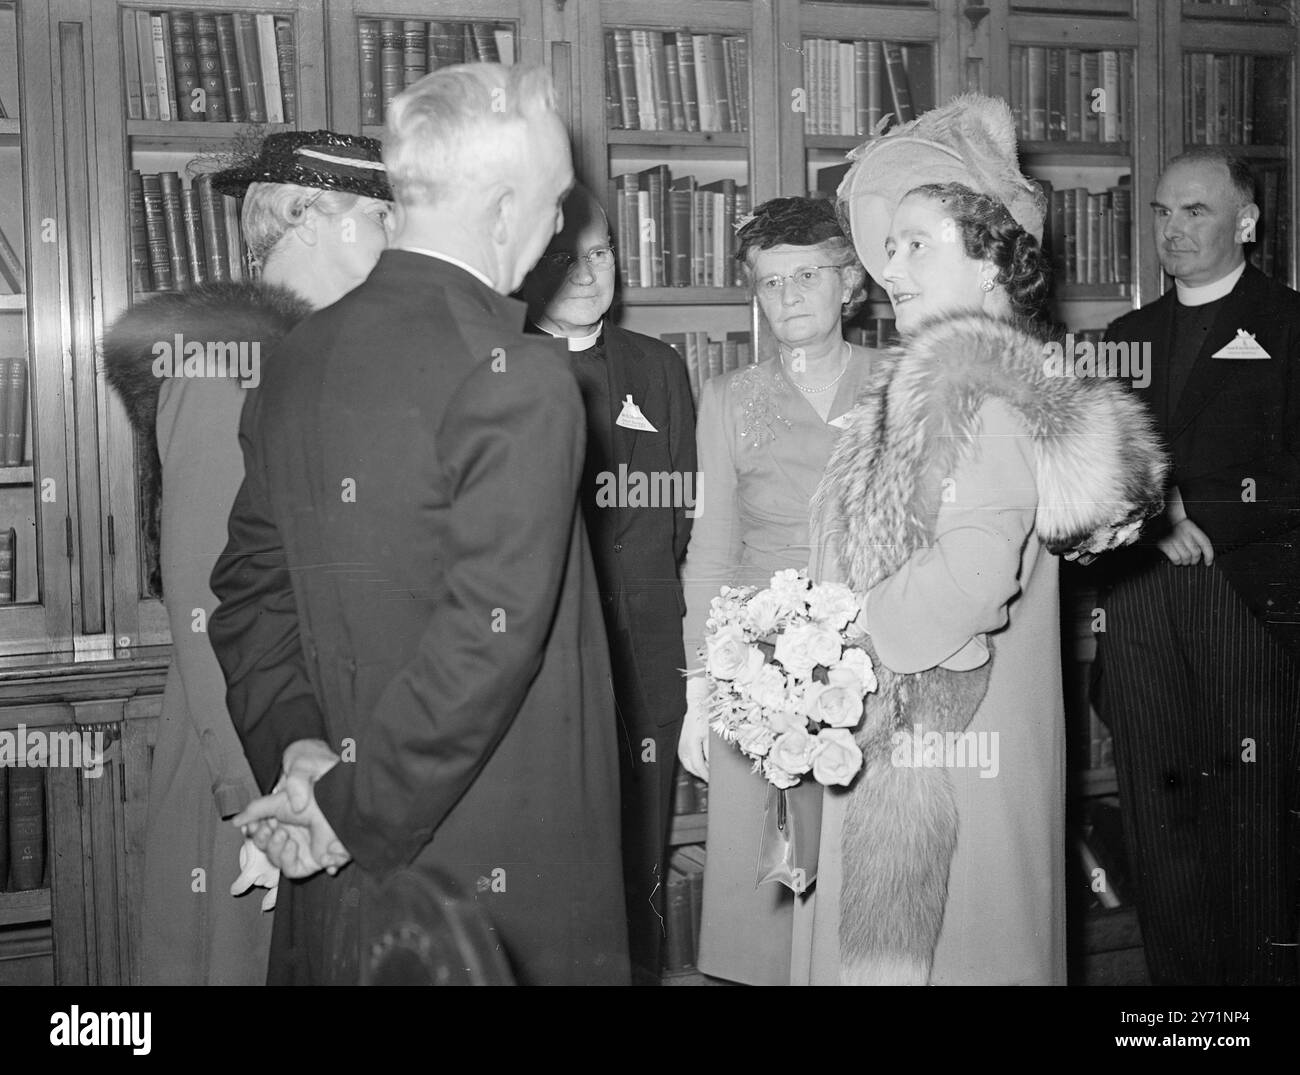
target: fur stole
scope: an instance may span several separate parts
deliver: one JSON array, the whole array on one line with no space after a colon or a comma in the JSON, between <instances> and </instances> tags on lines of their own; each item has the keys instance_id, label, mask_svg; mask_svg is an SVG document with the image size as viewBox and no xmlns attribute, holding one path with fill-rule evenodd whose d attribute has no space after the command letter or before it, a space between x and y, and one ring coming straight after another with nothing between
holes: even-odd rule
<instances>
[{"instance_id":1,"label":"fur stole","mask_svg":"<svg viewBox=\"0 0 1300 1075\"><path fill-rule=\"evenodd\" d=\"M308 303L287 288L252 282L222 282L199 285L187 291L158 294L124 312L105 333L102 350L105 378L121 398L138 437L140 511L144 525L150 589L161 594L161 583L157 569L162 481L155 429L161 379L154 374L155 346L162 341L170 344L178 333L187 340L259 342L262 357L312 310Z\"/></svg>"},{"instance_id":2,"label":"fur stole","mask_svg":"<svg viewBox=\"0 0 1300 1075\"><path fill-rule=\"evenodd\" d=\"M1001 400L1020 418L1032 439L1038 495L1035 530L1049 551L1086 558L1135 539L1143 521L1161 510L1167 460L1150 417L1137 399L1115 381L1050 376L1045 367L1045 339L1024 327L980 314L962 314L932 322L876 366L844 433L837 442L813 504L814 548L835 537L840 578L862 593L897 571L915 551L933 544L943 476L950 475L975 444L979 410L988 400ZM988 687L994 656L980 668L960 673L938 668L900 675L876 661L879 690L868 697L865 717L856 737L866 757L862 773L851 791L842 836L844 867L840 929L841 976L845 984L926 983L942 922L958 821L949 778L943 768L897 767L890 762L894 731L920 725L923 731L962 732L974 715Z\"/></svg>"}]
</instances>

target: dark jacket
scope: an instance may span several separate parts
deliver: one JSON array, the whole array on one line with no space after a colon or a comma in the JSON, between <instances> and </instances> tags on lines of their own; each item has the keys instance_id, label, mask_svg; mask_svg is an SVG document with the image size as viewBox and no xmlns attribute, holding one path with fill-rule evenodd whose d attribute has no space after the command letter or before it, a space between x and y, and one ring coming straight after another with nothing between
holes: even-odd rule
<instances>
[{"instance_id":1,"label":"dark jacket","mask_svg":"<svg viewBox=\"0 0 1300 1075\"><path fill-rule=\"evenodd\" d=\"M586 437L580 397L559 346L521 334L524 309L445 261L390 249L363 285L300 325L284 342L242 415L241 432L247 475L231 515L229 544L212 577L221 604L209 630L229 685L228 706L261 786L274 784L285 746L301 738L323 738L346 759L314 785L321 808L355 861L338 875L287 886L291 904L277 920L272 952L272 981L353 982L357 977L357 925L378 880L411 861L442 868L479 897L522 983L619 983L628 976L619 843L618 773L606 644L576 493Z\"/></svg>"},{"instance_id":2,"label":"dark jacket","mask_svg":"<svg viewBox=\"0 0 1300 1075\"><path fill-rule=\"evenodd\" d=\"M1152 374L1149 387L1137 390L1151 410L1173 459L1170 484L1179 487L1189 519L1206 533L1216 552L1215 561L1253 611L1266 622L1300 623L1300 294L1248 265L1232 292L1226 297L1172 414L1167 405L1168 348L1172 339L1176 291L1116 320L1107 330L1107 340L1150 345ZM1251 333L1268 359L1213 358L1214 354L1235 339L1239 328Z\"/></svg>"},{"instance_id":3,"label":"dark jacket","mask_svg":"<svg viewBox=\"0 0 1300 1075\"><path fill-rule=\"evenodd\" d=\"M680 721L685 709L681 620L685 610L678 570L689 540L697 476L693 399L684 363L671 347L650 337L607 325L604 331L605 352L610 369L613 458L601 462L615 488L632 496L588 515L588 529L605 609L620 713L633 730L652 729ZM624 399L630 396L655 431L633 429L616 424ZM639 507L631 475L645 475L655 503ZM673 487L684 495L667 502L660 494ZM628 481L619 483L620 466L625 467ZM661 476L680 474L675 486Z\"/></svg>"}]
</instances>

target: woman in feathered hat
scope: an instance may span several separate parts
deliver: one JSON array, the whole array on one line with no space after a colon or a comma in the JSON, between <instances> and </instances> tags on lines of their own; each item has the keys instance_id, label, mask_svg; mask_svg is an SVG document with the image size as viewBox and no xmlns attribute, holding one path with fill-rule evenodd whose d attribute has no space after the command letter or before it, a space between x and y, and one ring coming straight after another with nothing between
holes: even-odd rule
<instances>
[{"instance_id":1,"label":"woman in feathered hat","mask_svg":"<svg viewBox=\"0 0 1300 1075\"><path fill-rule=\"evenodd\" d=\"M377 140L327 131L270 134L248 160L214 175L214 189L244 198L241 227L260 276L257 281L210 283L136 304L109 329L104 341L105 372L152 450L144 461L146 489L161 483L161 577L174 646L151 771L144 869L142 981L147 984L264 984L272 920L256 895L232 896L232 885L244 892L254 879L271 887L278 878L250 844L241 853L241 835L227 821L260 794L225 707L225 682L204 630L216 604L208 579L226 540L227 518L244 474L237 434L243 401L260 380L258 365L300 319L340 298L366 278L386 244L390 193ZM206 360L210 343L243 344L253 363L217 365ZM196 348L194 362L159 362L158 343L174 347L178 335Z\"/></svg>"},{"instance_id":2,"label":"woman in feathered hat","mask_svg":"<svg viewBox=\"0 0 1300 1075\"><path fill-rule=\"evenodd\" d=\"M814 507L815 575L847 581L862 598L862 617L880 684L855 735L866 761L853 787L826 793L817 892L800 919L815 981L963 984L1065 984L1064 717L1059 645L1058 553L1089 556L1129 540L1160 505L1165 459L1143 407L1115 382L1054 376L1044 335L1031 323L1047 293L1041 193L1019 174L1011 115L1004 102L972 95L954 100L862 148L838 195L863 265L889 291L903 345L873 371L852 421L832 452Z\"/></svg>"}]
</instances>

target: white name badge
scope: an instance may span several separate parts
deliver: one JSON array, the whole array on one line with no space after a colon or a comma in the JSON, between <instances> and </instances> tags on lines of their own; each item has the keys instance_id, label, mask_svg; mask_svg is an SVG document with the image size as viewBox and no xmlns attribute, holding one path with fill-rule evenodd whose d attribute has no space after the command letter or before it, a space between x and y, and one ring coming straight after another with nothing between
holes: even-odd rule
<instances>
[{"instance_id":1,"label":"white name badge","mask_svg":"<svg viewBox=\"0 0 1300 1075\"><path fill-rule=\"evenodd\" d=\"M847 429L853 423L853 412L846 412L846 413L828 421L827 424L838 429Z\"/></svg>"},{"instance_id":2,"label":"white name badge","mask_svg":"<svg viewBox=\"0 0 1300 1075\"><path fill-rule=\"evenodd\" d=\"M633 402L633 398L629 395L624 398L621 411L616 420L616 424L622 427L641 431L656 432L658 431L644 416L637 405Z\"/></svg>"},{"instance_id":3,"label":"white name badge","mask_svg":"<svg viewBox=\"0 0 1300 1075\"><path fill-rule=\"evenodd\" d=\"M1237 329L1235 338L1211 356L1217 359L1242 360L1258 360L1271 358L1268 352L1258 344L1253 334L1243 329Z\"/></svg>"}]
</instances>

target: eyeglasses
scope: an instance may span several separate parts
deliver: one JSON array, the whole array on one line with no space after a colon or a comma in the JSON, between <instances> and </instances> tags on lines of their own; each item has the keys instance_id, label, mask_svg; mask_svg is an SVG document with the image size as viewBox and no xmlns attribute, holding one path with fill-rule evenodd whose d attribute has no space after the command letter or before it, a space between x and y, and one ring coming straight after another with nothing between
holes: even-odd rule
<instances>
[{"instance_id":1,"label":"eyeglasses","mask_svg":"<svg viewBox=\"0 0 1300 1075\"><path fill-rule=\"evenodd\" d=\"M540 260L541 265L547 270L557 273L571 273L580 261L585 263L594 271L607 271L614 267L615 261L615 254L612 246L593 249L584 254L577 255L567 252L558 252L545 255Z\"/></svg>"},{"instance_id":2,"label":"eyeglasses","mask_svg":"<svg viewBox=\"0 0 1300 1075\"><path fill-rule=\"evenodd\" d=\"M830 269L838 270L842 267L838 265L801 266L789 274L774 274L761 278L755 282L755 288L760 295L775 296L782 293L786 279L792 280L800 292L812 291L819 285L821 278L821 270Z\"/></svg>"}]
</instances>

